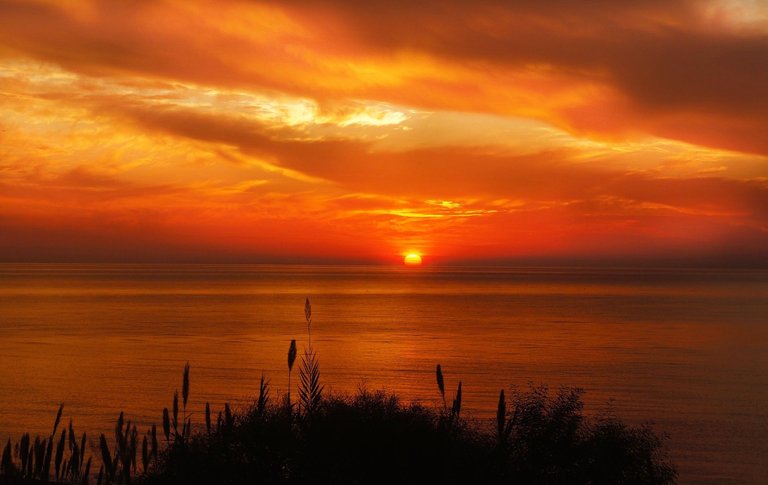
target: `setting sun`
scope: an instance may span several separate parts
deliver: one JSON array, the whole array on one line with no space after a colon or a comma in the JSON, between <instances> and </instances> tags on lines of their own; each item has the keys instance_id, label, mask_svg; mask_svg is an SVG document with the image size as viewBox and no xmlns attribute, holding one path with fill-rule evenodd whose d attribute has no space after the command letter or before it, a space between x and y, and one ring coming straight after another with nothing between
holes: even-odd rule
<instances>
[{"instance_id":1,"label":"setting sun","mask_svg":"<svg viewBox=\"0 0 768 485\"><path fill-rule=\"evenodd\" d=\"M404 264L410 266L417 266L422 264L422 259L420 255L416 253L408 253L404 258Z\"/></svg>"}]
</instances>

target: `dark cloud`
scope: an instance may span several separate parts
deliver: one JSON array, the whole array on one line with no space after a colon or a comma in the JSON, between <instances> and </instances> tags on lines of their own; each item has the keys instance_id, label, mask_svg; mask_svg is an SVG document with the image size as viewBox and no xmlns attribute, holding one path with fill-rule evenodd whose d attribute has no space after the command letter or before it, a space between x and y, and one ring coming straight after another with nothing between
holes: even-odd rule
<instances>
[{"instance_id":1,"label":"dark cloud","mask_svg":"<svg viewBox=\"0 0 768 485\"><path fill-rule=\"evenodd\" d=\"M562 78L566 84L570 81L591 81L609 86L626 98L630 111L624 114L623 126L600 126L578 117L574 111L562 113L573 126L601 130L645 130L651 133L708 145L768 153L768 143L759 135L768 125L768 34L738 32L710 24L704 15L711 2L611 2L599 1L577 2L546 1L542 2L415 2L406 6L387 2L339 2L306 2L315 8L337 12L356 39L383 51L406 49L428 53L462 62L474 62L477 69L541 67ZM728 129L727 137L704 132L702 137L680 125L703 117L719 130ZM682 118L676 125L667 120L669 113ZM585 105L598 100L586 100Z\"/></svg>"},{"instance_id":2,"label":"dark cloud","mask_svg":"<svg viewBox=\"0 0 768 485\"><path fill-rule=\"evenodd\" d=\"M0 1L0 42L6 52L16 52L54 62L76 71L100 75L128 73L220 85L276 89L323 98L351 95L423 105L514 113L521 108L499 98L506 82L510 89L549 90L565 93L574 86L590 83L608 90L615 99L584 98L574 106L551 107L540 116L571 129L608 134L642 132L736 150L768 153L764 132L768 122L768 33L742 30L716 19L717 3L681 0L621 2L598 0L580 2L554 1L533 2L488 0L475 2L451 1L399 2L305 1L273 4L272 8L283 9L308 32L304 36L290 32L266 32L267 40L261 43L177 5L158 2L92 2L80 14L75 7ZM425 74L395 87L345 77L351 73L322 66L328 56L353 65L371 58L383 63L402 52L420 53L472 72L493 89L473 88L478 79L441 79L439 73ZM547 87L515 84L517 69L538 69L548 78ZM227 3L206 5L217 11L264 4ZM609 118L611 123L601 123L594 114L596 105Z\"/></svg>"}]
</instances>

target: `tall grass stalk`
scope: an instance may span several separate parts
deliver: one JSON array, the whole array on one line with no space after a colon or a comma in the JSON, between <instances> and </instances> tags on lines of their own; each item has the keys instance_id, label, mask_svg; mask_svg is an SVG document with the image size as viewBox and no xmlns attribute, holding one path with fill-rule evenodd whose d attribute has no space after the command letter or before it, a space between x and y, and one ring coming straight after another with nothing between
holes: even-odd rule
<instances>
[{"instance_id":1,"label":"tall grass stalk","mask_svg":"<svg viewBox=\"0 0 768 485\"><path fill-rule=\"evenodd\" d=\"M320 384L320 375L319 362L313 349L305 349L300 366L300 381L299 395L302 413L306 416L310 416L317 410L320 404L324 386Z\"/></svg>"},{"instance_id":2,"label":"tall grass stalk","mask_svg":"<svg viewBox=\"0 0 768 485\"><path fill-rule=\"evenodd\" d=\"M305 301L305 305L304 309L306 324L307 322L308 336L308 347L310 348L312 347L311 342L311 331L312 313L311 304L308 296Z\"/></svg>"},{"instance_id":3,"label":"tall grass stalk","mask_svg":"<svg viewBox=\"0 0 768 485\"><path fill-rule=\"evenodd\" d=\"M319 361L311 343L311 334L312 312L310 300L306 298L304 311L308 334L308 347L304 349L300 366L300 383L299 394L302 413L307 417L312 415L320 405L322 393L324 386L320 384L320 374Z\"/></svg>"},{"instance_id":4,"label":"tall grass stalk","mask_svg":"<svg viewBox=\"0 0 768 485\"><path fill-rule=\"evenodd\" d=\"M296 340L294 338L290 343L287 356L288 370L288 385L287 400L287 404L290 409L291 406L291 396L290 398L291 390L291 377L292 369L296 360L297 352Z\"/></svg>"},{"instance_id":5,"label":"tall grass stalk","mask_svg":"<svg viewBox=\"0 0 768 485\"><path fill-rule=\"evenodd\" d=\"M152 483L238 483L244 471L266 483L303 483L316 473L348 483L365 483L373 478L371 472L387 474L389 467L398 467L397 478L416 468L424 483L434 479L435 466L471 474L446 480L451 483L473 483L480 476L490 476L497 483L673 483L677 474L662 452L662 440L648 428L631 428L612 418L590 422L581 414L580 390L564 390L551 399L543 386L528 393L513 393L510 405L503 389L499 393L495 423L485 435L483 430L468 430L465 419L461 417L463 390L460 380L449 410L447 403L442 365L436 364L436 381L444 406L433 411L417 405L402 406L395 397L363 392L354 397L323 396L318 358L311 344L311 306L308 297L304 306L309 340L301 358L298 410L295 414L290 402L290 378L296 358L296 341L292 339L288 354L289 379L288 410L280 403L269 404L269 382L262 371L257 399L250 413L235 414L227 402L212 427L210 402L205 404L205 433L192 433L192 422L187 410L190 392L190 365L184 365L181 395L175 390L171 410L163 408L162 425L167 444L161 456L154 423L139 440L137 427L121 412L115 423L113 448L102 433L95 450L99 468L96 485L129 485L139 479L148 479ZM58 483L89 485L93 455L87 458L87 435L78 440L70 418L69 426L58 433L64 405L59 406L49 438L32 437L26 432L15 445L9 438L0 455L0 485L48 483L52 475ZM354 470L362 470L364 474L356 477Z\"/></svg>"},{"instance_id":6,"label":"tall grass stalk","mask_svg":"<svg viewBox=\"0 0 768 485\"><path fill-rule=\"evenodd\" d=\"M207 435L211 436L211 412L210 403L206 401L205 410L205 419L206 431Z\"/></svg>"},{"instance_id":7,"label":"tall grass stalk","mask_svg":"<svg viewBox=\"0 0 768 485\"><path fill-rule=\"evenodd\" d=\"M444 379L441 366L440 364L436 364L436 378L438 389L441 395L443 403L443 407L444 413L447 413L447 405L445 395L445 388Z\"/></svg>"},{"instance_id":8,"label":"tall grass stalk","mask_svg":"<svg viewBox=\"0 0 768 485\"><path fill-rule=\"evenodd\" d=\"M257 412L262 416L266 410L267 406L269 402L269 381L265 380L265 376L263 372L262 372L259 385L259 393L257 403Z\"/></svg>"}]
</instances>

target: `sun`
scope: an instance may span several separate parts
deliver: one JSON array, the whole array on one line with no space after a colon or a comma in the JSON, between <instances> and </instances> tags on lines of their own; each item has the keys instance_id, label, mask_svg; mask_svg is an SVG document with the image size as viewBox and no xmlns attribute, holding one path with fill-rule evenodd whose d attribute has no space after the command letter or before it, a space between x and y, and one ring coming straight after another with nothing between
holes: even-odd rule
<instances>
[{"instance_id":1,"label":"sun","mask_svg":"<svg viewBox=\"0 0 768 485\"><path fill-rule=\"evenodd\" d=\"M417 266L422 264L422 260L421 256L417 253L409 253L405 255L404 260L403 260L405 265L410 266Z\"/></svg>"}]
</instances>

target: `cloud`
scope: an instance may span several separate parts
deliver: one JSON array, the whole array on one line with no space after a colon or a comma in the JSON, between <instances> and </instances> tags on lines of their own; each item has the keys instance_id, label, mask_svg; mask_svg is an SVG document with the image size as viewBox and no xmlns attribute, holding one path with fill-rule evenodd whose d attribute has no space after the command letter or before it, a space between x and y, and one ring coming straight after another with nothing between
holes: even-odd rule
<instances>
[{"instance_id":1,"label":"cloud","mask_svg":"<svg viewBox=\"0 0 768 485\"><path fill-rule=\"evenodd\" d=\"M765 129L768 125L767 27L731 5L712 1L524 1L328 2L69 2L0 0L0 234L0 258L23 254L30 259L117 258L162 260L172 254L182 259L289 260L297 254L313 260L361 259L381 260L410 248L451 261L480 254L487 258L690 258L761 261L768 228Z\"/></svg>"},{"instance_id":2,"label":"cloud","mask_svg":"<svg viewBox=\"0 0 768 485\"><path fill-rule=\"evenodd\" d=\"M768 215L762 208L768 207L768 183L763 180L740 180L701 176L672 178L641 172L615 170L598 158L589 164L573 163L581 158L580 152L562 149L523 155L501 154L482 148L448 146L392 152L388 151L374 151L372 143L347 140L301 140L272 137L268 128L257 123L245 123L233 117L204 115L191 110L162 110L133 106L127 108L123 105L115 113L129 118L142 126L204 141L231 145L248 155L268 158L281 167L340 184L347 190L421 198L478 196L567 201L605 195L617 196L626 199L693 209L718 209L727 214L736 211L764 217Z\"/></svg>"},{"instance_id":3,"label":"cloud","mask_svg":"<svg viewBox=\"0 0 768 485\"><path fill-rule=\"evenodd\" d=\"M0 42L6 55L23 55L54 62L76 72L102 76L133 76L252 89L275 89L330 102L351 96L435 109L454 109L534 116L584 135L623 138L645 133L716 147L767 154L768 146L761 135L768 121L768 66L763 59L768 46L768 29L745 28L728 5L712 1L589 2L453 1L404 3L348 1L272 3L217 2L213 3L154 2L148 3L80 2L63 5L46 2L4 2L0 3ZM352 119L380 122L388 117L365 116Z\"/></svg>"}]
</instances>

